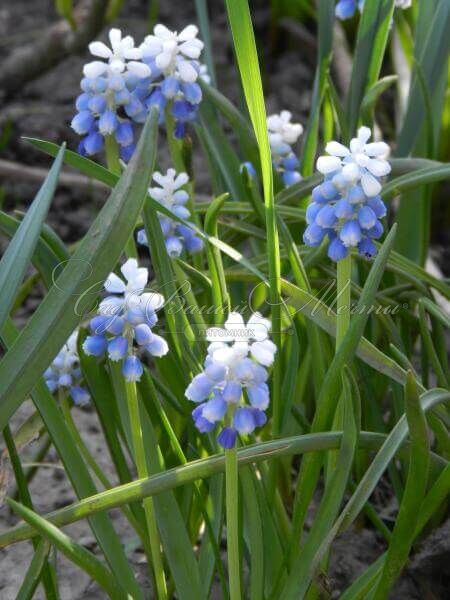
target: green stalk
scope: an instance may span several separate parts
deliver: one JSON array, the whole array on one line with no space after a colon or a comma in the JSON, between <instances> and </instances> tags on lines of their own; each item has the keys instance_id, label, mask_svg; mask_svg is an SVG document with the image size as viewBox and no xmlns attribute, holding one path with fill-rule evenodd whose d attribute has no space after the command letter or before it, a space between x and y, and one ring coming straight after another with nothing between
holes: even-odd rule
<instances>
[{"instance_id":1,"label":"green stalk","mask_svg":"<svg viewBox=\"0 0 450 600\"><path fill-rule=\"evenodd\" d=\"M113 135L107 135L105 138L105 150L107 166L108 170L116 175L120 176L122 170L120 162L118 145ZM128 257L137 258L137 252L132 233L125 246L125 252Z\"/></svg>"},{"instance_id":2,"label":"green stalk","mask_svg":"<svg viewBox=\"0 0 450 600\"><path fill-rule=\"evenodd\" d=\"M167 599L167 590L163 567L160 542L152 498L148 497L143 500L143 504L146 518L151 550L151 555L153 563L153 569L155 585L158 599L163 600ZM130 423L136 466L139 478L148 478L149 474L148 472L143 441L140 415L136 387L135 382L126 382L126 388Z\"/></svg>"},{"instance_id":3,"label":"green stalk","mask_svg":"<svg viewBox=\"0 0 450 600\"><path fill-rule=\"evenodd\" d=\"M238 499L238 474L237 451L235 447L225 451L226 496L227 541L228 567L229 578L230 600L241 600L240 566L239 553L239 531L238 514L239 510Z\"/></svg>"},{"instance_id":4,"label":"green stalk","mask_svg":"<svg viewBox=\"0 0 450 600\"><path fill-rule=\"evenodd\" d=\"M338 350L345 335L350 325L351 282L351 256L350 254L345 258L337 263L337 308L336 331L336 351Z\"/></svg>"}]
</instances>

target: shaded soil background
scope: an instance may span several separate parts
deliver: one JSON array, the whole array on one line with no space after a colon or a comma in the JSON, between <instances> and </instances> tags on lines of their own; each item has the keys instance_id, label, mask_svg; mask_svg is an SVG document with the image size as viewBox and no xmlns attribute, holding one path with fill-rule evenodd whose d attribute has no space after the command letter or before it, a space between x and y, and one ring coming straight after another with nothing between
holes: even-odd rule
<instances>
[{"instance_id":1,"label":"shaded soil background","mask_svg":"<svg viewBox=\"0 0 450 600\"><path fill-rule=\"evenodd\" d=\"M1 158L32 167L48 168L50 159L22 140L22 136L35 137L59 143L66 140L70 149L76 149L78 139L69 126L74 110L74 99L78 94L82 66L90 57L86 53L69 58L0 104ZM306 123L314 73L314 44L308 32L286 23L274 47L265 42L270 39L267 1L254 9L254 20L261 48L268 112L290 109L296 120ZM404 576L392 594L392 598L402 600L444 598L450 575L444 570L450 561L448 521L419 545ZM332 598L338 598L342 590L384 551L384 542L374 531L359 524L357 528L338 538L332 555L330 577L326 584ZM66 243L75 242L85 233L106 197L106 192L89 186L60 185L51 208L48 221ZM42 30L58 19L52 0L16 0L0 3L0 51L3 56L38 37ZM215 0L209 3L212 17L212 37L219 89L237 104L241 100L223 3ZM30 487L36 510L44 513L71 503L76 499L53 449L45 457L46 466L40 469ZM11 600L15 597L32 555L31 543L24 542L0 551L0 600ZM62 600L95 599L105 597L82 573L58 554L57 561ZM93 411L88 408L73 411L80 431L96 459L115 484L101 432ZM0 180L0 196L7 211L26 209L39 185L24 174L15 179L7 178ZM126 0L124 10L114 24L140 40L148 33L148 1ZM161 2L159 20L174 29L181 29L187 24L196 21L194 3L186 0ZM144 556L119 511L112 511L113 521L123 540L143 588L147 585L147 567ZM210 190L204 158L197 143L194 153L194 166L198 193L208 194ZM95 540L85 523L80 522L67 528L68 532L89 549L96 551ZM442 268L446 257L442 247L447 241L444 233L437 233L433 252ZM0 529L5 529L17 521L4 506L0 510ZM157 158L164 169L170 165L162 136ZM38 291L18 316L22 321L40 300ZM19 424L31 412L31 405L25 404L14 418L13 425ZM36 441L21 454L25 464L39 447ZM387 507L394 515L396 506ZM43 598L40 590L35 597ZM105 39L105 31L99 37Z\"/></svg>"}]
</instances>

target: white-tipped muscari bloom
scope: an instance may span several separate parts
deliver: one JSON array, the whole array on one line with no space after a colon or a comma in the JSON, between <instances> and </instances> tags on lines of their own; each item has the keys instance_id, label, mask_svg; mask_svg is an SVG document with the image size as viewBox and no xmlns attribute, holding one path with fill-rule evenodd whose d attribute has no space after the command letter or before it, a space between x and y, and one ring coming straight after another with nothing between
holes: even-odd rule
<instances>
[{"instance_id":1,"label":"white-tipped muscari bloom","mask_svg":"<svg viewBox=\"0 0 450 600\"><path fill-rule=\"evenodd\" d=\"M169 168L164 176L160 171L153 174L153 180L159 185L148 188L148 191L150 196L180 219L187 220L190 218L190 210L185 206L189 199L189 195L185 188L189 181L189 178L186 172L177 173L174 168ZM159 218L161 227L165 240L166 249L170 257L179 257L184 249L191 253L199 252L203 247L203 243L201 239L197 237L192 229L162 214ZM148 245L148 240L144 230L140 230L137 235L138 244Z\"/></svg>"},{"instance_id":2,"label":"white-tipped muscari bloom","mask_svg":"<svg viewBox=\"0 0 450 600\"><path fill-rule=\"evenodd\" d=\"M154 60L156 67L162 71L165 76L173 75L185 83L192 83L196 81L199 74L199 69L191 62L198 59L204 46L203 42L197 38L198 32L198 28L194 25L189 25L183 29L180 33L170 30L162 24L159 24L154 27L153 34L146 36L140 47L145 58Z\"/></svg>"},{"instance_id":3,"label":"white-tipped muscari bloom","mask_svg":"<svg viewBox=\"0 0 450 600\"><path fill-rule=\"evenodd\" d=\"M267 125L273 165L281 177L283 184L287 187L301 180L301 176L298 170L300 165L292 147L303 132L303 128L301 124L291 122L292 116L290 111L284 110L279 114L273 114L267 117ZM250 170L247 162L246 166L250 175L255 170L250 163Z\"/></svg>"},{"instance_id":4,"label":"white-tipped muscari bloom","mask_svg":"<svg viewBox=\"0 0 450 600\"><path fill-rule=\"evenodd\" d=\"M110 361L122 361L122 373L127 381L138 381L143 373L143 367L139 359L134 353L133 342L152 356L160 357L166 355L169 349L165 340L152 332L152 328L157 322L156 312L164 305L164 298L160 293L144 291L148 281L148 270L139 266L136 259L130 258L124 263L120 269L124 279L112 272L108 277L104 286L106 291L111 294L100 303L97 316L90 321L91 335L87 337L83 345L84 352L88 355L102 357L107 351Z\"/></svg>"},{"instance_id":5,"label":"white-tipped muscari bloom","mask_svg":"<svg viewBox=\"0 0 450 600\"><path fill-rule=\"evenodd\" d=\"M79 368L79 359L77 347L78 330L75 330L68 339L52 362L50 366L44 373L44 378L47 386L51 392L61 389L67 390L71 396L75 404L80 405L86 404L90 398L89 394L86 389L80 386L80 382L82 378L82 374Z\"/></svg>"},{"instance_id":6,"label":"white-tipped muscari bloom","mask_svg":"<svg viewBox=\"0 0 450 600\"><path fill-rule=\"evenodd\" d=\"M358 248L359 253L368 259L376 255L377 249L373 240L379 238L383 232L383 226L380 220L386 215L386 208L380 196L382 186L381 179L390 172L391 168L386 158L389 154L389 146L384 142L368 143L372 133L368 127L361 127L356 138L351 139L350 148L336 141L329 142L325 148L329 155L318 157L317 168L325 177L324 182L315 187L312 192L312 200L306 212L307 227L302 238L307 246L318 246L327 235L329 239L328 256L337 262L345 258L352 247Z\"/></svg>"},{"instance_id":7,"label":"white-tipped muscari bloom","mask_svg":"<svg viewBox=\"0 0 450 600\"><path fill-rule=\"evenodd\" d=\"M349 147L335 141L329 142L326 147L327 156L320 156L317 162L317 169L324 175L335 174L331 181L339 190L352 187L360 182L365 195L369 197L377 196L381 190L380 178L389 174L391 170L390 163L385 159L389 156L390 148L385 142L378 142L368 143L371 136L371 130L367 127L361 127L358 131L358 135L351 140Z\"/></svg>"},{"instance_id":8,"label":"white-tipped muscari bloom","mask_svg":"<svg viewBox=\"0 0 450 600\"><path fill-rule=\"evenodd\" d=\"M219 444L226 448L233 447L238 433L245 434L253 432L255 428L263 425L266 421L265 411L269 404L269 389L266 383L268 376L266 368L272 364L277 348L269 338L271 325L270 321L258 313L254 313L246 324L241 314L231 311L223 327L213 327L207 330L206 338L210 343L208 349L203 372L194 377L186 390L185 394L188 399L198 404L192 413L196 427L201 432L211 431L217 422L222 420L228 412L230 426L222 428L217 438ZM248 403L243 397L244 390L248 399Z\"/></svg>"},{"instance_id":9,"label":"white-tipped muscari bloom","mask_svg":"<svg viewBox=\"0 0 450 600\"><path fill-rule=\"evenodd\" d=\"M109 31L109 39L111 48L101 41L94 41L89 44L89 51L94 56L103 59L90 62L84 66L83 72L86 77L94 79L101 76L111 76L122 73L126 70L141 78L150 77L151 71L149 67L141 61L142 57L142 51L139 47L135 47L134 39L130 35L123 37L120 29L114 28Z\"/></svg>"},{"instance_id":10,"label":"white-tipped muscari bloom","mask_svg":"<svg viewBox=\"0 0 450 600\"><path fill-rule=\"evenodd\" d=\"M273 114L267 117L267 124L269 136L269 140L272 152L277 155L283 155L288 154L292 150L290 146L296 143L298 139L303 132L303 126L299 123L291 123L292 116L291 112L287 110L283 110L278 114Z\"/></svg>"}]
</instances>

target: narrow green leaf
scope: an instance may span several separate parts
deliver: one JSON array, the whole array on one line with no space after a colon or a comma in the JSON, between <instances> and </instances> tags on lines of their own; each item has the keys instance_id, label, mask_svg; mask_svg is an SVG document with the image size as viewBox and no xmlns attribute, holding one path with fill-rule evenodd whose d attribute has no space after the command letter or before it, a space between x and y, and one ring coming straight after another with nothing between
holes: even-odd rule
<instances>
[{"instance_id":1,"label":"narrow green leaf","mask_svg":"<svg viewBox=\"0 0 450 600\"><path fill-rule=\"evenodd\" d=\"M344 419L342 440L334 471L326 485L326 489L316 514L305 544L298 551L281 597L290 600L296 600L304 597L323 556L324 549L321 545L323 539L329 532L335 520L345 493L357 444L357 431L356 416L359 411L354 409L360 402L352 399L355 392L352 388L355 384L350 382L351 375L344 368L343 377Z\"/></svg>"},{"instance_id":2,"label":"narrow green leaf","mask_svg":"<svg viewBox=\"0 0 450 600\"><path fill-rule=\"evenodd\" d=\"M245 521L248 526L248 535L249 541L248 554L250 558L249 570L250 572L250 592L249 596L250 600L259 600L264 597L264 557L263 526L262 522L253 480L249 468L245 468L240 470L239 477L242 489L246 517Z\"/></svg>"},{"instance_id":3,"label":"narrow green leaf","mask_svg":"<svg viewBox=\"0 0 450 600\"><path fill-rule=\"evenodd\" d=\"M312 432L323 431L329 427L339 395L340 380L343 367L351 360L357 348L369 317L368 307L372 305L388 259L395 238L396 226L394 225L385 240L379 254L373 264L358 302L356 313L328 370L316 404L316 410L311 429ZM315 489L321 466L321 456L313 455L305 458L301 466L297 484L294 511L293 539L299 539L302 531L307 509Z\"/></svg>"},{"instance_id":4,"label":"narrow green leaf","mask_svg":"<svg viewBox=\"0 0 450 600\"><path fill-rule=\"evenodd\" d=\"M73 13L73 0L55 0L56 9L59 14L65 19L66 19L72 28L75 30L76 24Z\"/></svg>"},{"instance_id":5,"label":"narrow green leaf","mask_svg":"<svg viewBox=\"0 0 450 600\"><path fill-rule=\"evenodd\" d=\"M21 585L16 597L16 600L31 600L33 597L36 589L39 584L43 568L46 564L47 558L49 554L51 546L47 540L41 539L38 543L37 547L34 552L32 560Z\"/></svg>"},{"instance_id":6,"label":"narrow green leaf","mask_svg":"<svg viewBox=\"0 0 450 600\"><path fill-rule=\"evenodd\" d=\"M62 526L106 510L178 487L199 479L204 479L224 471L225 463L223 453L211 457L190 462L183 466L170 469L144 480L139 480L105 491L44 516L57 526ZM388 436L372 432L360 431L358 448L371 449L381 448L335 525L339 530L352 522L363 508L382 474L397 452L401 450L408 432L407 419L403 416ZM340 448L342 432L328 432L293 436L252 445L238 450L238 467L279 457ZM23 524L19 524L0 535L0 548L33 536L31 528ZM450 400L450 394L447 390L435 389L421 395L421 405L424 412L443 402ZM441 468L447 466L447 462L432 453L433 464Z\"/></svg>"},{"instance_id":7,"label":"narrow green leaf","mask_svg":"<svg viewBox=\"0 0 450 600\"><path fill-rule=\"evenodd\" d=\"M10 507L39 533L46 538L54 545L72 562L78 566L103 588L110 598L120 600L125 600L129 597L121 588L113 573L106 568L103 563L87 550L61 531L54 525L50 523L31 510L9 498L7 501Z\"/></svg>"},{"instance_id":8,"label":"narrow green leaf","mask_svg":"<svg viewBox=\"0 0 450 600\"><path fill-rule=\"evenodd\" d=\"M61 262L69 258L68 253L63 260L57 256L44 238L42 232L38 239L31 261L36 269L39 272L46 287L48 290L53 284L53 275L56 269ZM12 238L20 225L20 221L12 216L0 211L0 231L10 238Z\"/></svg>"},{"instance_id":9,"label":"narrow green leaf","mask_svg":"<svg viewBox=\"0 0 450 600\"><path fill-rule=\"evenodd\" d=\"M96 494L97 490L86 466L72 438L59 408L42 379L38 379L31 393L31 397L41 417L64 466L68 476L78 497L83 498ZM112 569L120 578L123 585L140 600L141 594L127 560L119 539L107 515L97 515L90 519L90 524L101 548ZM1 333L1 341L6 348L12 346L19 334L9 319Z\"/></svg>"},{"instance_id":10,"label":"narrow green leaf","mask_svg":"<svg viewBox=\"0 0 450 600\"><path fill-rule=\"evenodd\" d=\"M335 4L334 0L323 0L319 3L318 10L318 50L317 63L311 105L312 107L306 128L302 149L302 173L305 177L313 172L315 155L317 150L319 125L322 105L327 87L333 40L333 28L335 17Z\"/></svg>"},{"instance_id":11,"label":"narrow green leaf","mask_svg":"<svg viewBox=\"0 0 450 600\"><path fill-rule=\"evenodd\" d=\"M350 136L355 133L360 115L361 104L366 93L377 81L384 56L394 7L394 0L365 0L364 6L360 20L354 58L348 103L349 127Z\"/></svg>"},{"instance_id":12,"label":"narrow green leaf","mask_svg":"<svg viewBox=\"0 0 450 600\"><path fill-rule=\"evenodd\" d=\"M405 399L406 415L411 441L410 459L407 479L403 496L389 546L384 567L373 596L374 600L387 600L391 589L407 560L412 544L421 504L426 492L429 462L429 444L426 418L421 406L420 400L413 374L409 371L405 389Z\"/></svg>"},{"instance_id":13,"label":"narrow green leaf","mask_svg":"<svg viewBox=\"0 0 450 600\"><path fill-rule=\"evenodd\" d=\"M63 145L59 151L56 159L44 182L7 248L0 262L0 331L8 315L14 302L14 298L21 283L28 264L38 241L44 221L47 215L56 186L59 173L62 163L65 146Z\"/></svg>"},{"instance_id":14,"label":"narrow green leaf","mask_svg":"<svg viewBox=\"0 0 450 600\"><path fill-rule=\"evenodd\" d=\"M273 339L276 346L281 347L280 271L280 254L273 186L273 175L271 153L267 128L265 104L255 39L252 25L251 16L247 0L225 0L238 64L245 96L250 117L258 144L261 166L266 222L268 264L269 268L269 285ZM272 378L273 382L272 399L273 412L272 417L272 427L275 434L279 433L281 425L282 410L280 397L281 369L280 359L276 358L273 369Z\"/></svg>"}]
</instances>

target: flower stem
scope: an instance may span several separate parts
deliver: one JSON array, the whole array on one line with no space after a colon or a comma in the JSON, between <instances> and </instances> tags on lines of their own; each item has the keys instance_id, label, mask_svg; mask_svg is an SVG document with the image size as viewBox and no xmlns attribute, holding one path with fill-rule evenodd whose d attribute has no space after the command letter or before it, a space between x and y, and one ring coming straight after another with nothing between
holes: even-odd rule
<instances>
[{"instance_id":1,"label":"flower stem","mask_svg":"<svg viewBox=\"0 0 450 600\"><path fill-rule=\"evenodd\" d=\"M237 454L236 446L233 448L225 451L226 492L227 543L230 600L241 600L240 568L239 551L238 501L238 477Z\"/></svg>"},{"instance_id":2,"label":"flower stem","mask_svg":"<svg viewBox=\"0 0 450 600\"><path fill-rule=\"evenodd\" d=\"M337 317L336 340L336 352L341 344L350 325L351 291L351 256L350 254L345 258L337 263Z\"/></svg>"},{"instance_id":3,"label":"flower stem","mask_svg":"<svg viewBox=\"0 0 450 600\"><path fill-rule=\"evenodd\" d=\"M113 173L119 176L121 175L121 166L119 156L119 147L113 135L107 135L105 138L105 149L107 168ZM137 252L132 233L125 246L125 252L128 258L137 258Z\"/></svg>"},{"instance_id":4,"label":"flower stem","mask_svg":"<svg viewBox=\"0 0 450 600\"><path fill-rule=\"evenodd\" d=\"M143 500L144 509L150 542L152 560L155 585L158 599L163 600L167 599L167 590L163 567L159 535L157 526L152 496ZM135 382L126 382L127 397L131 431L136 466L139 478L147 478L149 475L147 466L143 441L139 407Z\"/></svg>"}]
</instances>

